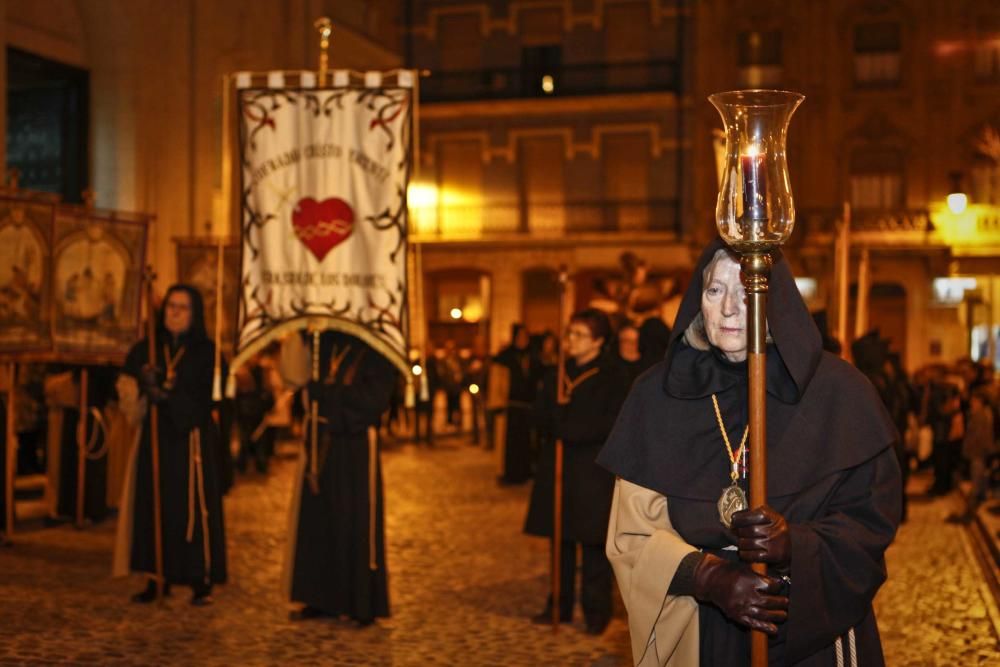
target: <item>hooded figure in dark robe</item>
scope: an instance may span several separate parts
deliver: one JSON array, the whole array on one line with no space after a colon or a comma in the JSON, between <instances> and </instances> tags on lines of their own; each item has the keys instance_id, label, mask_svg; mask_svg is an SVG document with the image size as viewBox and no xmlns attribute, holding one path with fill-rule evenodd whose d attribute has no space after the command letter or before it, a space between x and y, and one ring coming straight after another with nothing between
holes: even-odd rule
<instances>
[{"instance_id":1,"label":"hooded figure in dark robe","mask_svg":"<svg viewBox=\"0 0 1000 667\"><path fill-rule=\"evenodd\" d=\"M886 577L884 552L894 537L900 517L900 471L891 445L899 437L874 388L855 368L823 350L821 338L795 286L786 261L775 258L766 314L771 341L767 350L767 506L734 513L727 529L717 503L731 483L746 489L747 471L754 464L739 447L747 427L747 373L745 360L746 306L733 257L717 239L702 255L678 314L667 357L637 380L597 461L618 475L607 548L628 611L634 662L643 665L749 665L749 626L769 633L769 664L803 666L845 664L884 665L872 601ZM752 573L750 562L767 562L768 575Z\"/></svg>"},{"instance_id":2,"label":"hooded figure in dark robe","mask_svg":"<svg viewBox=\"0 0 1000 667\"><path fill-rule=\"evenodd\" d=\"M500 482L506 484L519 484L527 481L532 476L532 413L539 377L539 365L529 349L530 338L524 325L516 324L512 328L512 342L495 357L495 367L500 373L495 373L490 382L491 389L497 389L502 386L507 390L503 398L504 410L496 421L497 429L496 435L501 464Z\"/></svg>"},{"instance_id":3,"label":"hooded figure in dark robe","mask_svg":"<svg viewBox=\"0 0 1000 667\"><path fill-rule=\"evenodd\" d=\"M291 550L286 556L284 578L290 599L305 605L292 616L296 619L346 615L364 626L390 614L385 553L383 490L377 428L388 408L400 374L386 358L358 338L332 330L321 335L320 346L320 380L309 384L309 396L318 400L319 438L314 450L308 434L292 503L289 544Z\"/></svg>"},{"instance_id":4,"label":"hooded figure in dark robe","mask_svg":"<svg viewBox=\"0 0 1000 667\"><path fill-rule=\"evenodd\" d=\"M563 622L571 622L576 596L577 544L582 554L581 600L588 634L602 634L610 619L612 611L612 572L604 551L614 480L613 476L594 461L613 425L628 386L626 377L617 363L604 354L603 347L612 334L607 315L596 309L586 309L571 316L566 339L566 360L561 404L559 400L557 367L544 376L538 403L551 422L555 438L543 443L525 525L526 534L552 538L554 521L556 438L563 442L560 590L560 616ZM550 596L546 609L534 618L535 623L550 623L552 619L552 601Z\"/></svg>"},{"instance_id":5,"label":"hooded figure in dark robe","mask_svg":"<svg viewBox=\"0 0 1000 667\"><path fill-rule=\"evenodd\" d=\"M171 584L189 585L193 590L192 605L210 604L212 584L226 582L226 551L218 455L218 429L212 415L212 393L215 346L205 333L202 297L196 288L178 284L168 288L158 323L154 364L148 364L149 344L145 338L130 349L123 372L136 381L146 401L158 407L158 435L160 506L165 593ZM115 556L115 574L123 575L129 571L156 574L151 443L147 415L138 447L132 453L124 486ZM144 591L133 596L134 602L151 602L157 595L153 580Z\"/></svg>"}]
</instances>

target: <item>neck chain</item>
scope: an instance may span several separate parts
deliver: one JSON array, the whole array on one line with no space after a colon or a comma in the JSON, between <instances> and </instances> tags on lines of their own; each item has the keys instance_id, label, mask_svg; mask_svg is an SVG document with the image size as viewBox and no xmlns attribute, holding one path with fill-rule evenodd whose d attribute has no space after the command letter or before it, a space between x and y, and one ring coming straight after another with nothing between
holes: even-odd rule
<instances>
[{"instance_id":1,"label":"neck chain","mask_svg":"<svg viewBox=\"0 0 1000 667\"><path fill-rule=\"evenodd\" d=\"M749 424L745 429L739 447L734 454L721 414L720 408L715 394L711 395L716 418L729 458L731 465L730 477L733 483L736 483L738 476L738 463L744 451L748 436Z\"/></svg>"},{"instance_id":2,"label":"neck chain","mask_svg":"<svg viewBox=\"0 0 1000 667\"><path fill-rule=\"evenodd\" d=\"M164 382L164 388L168 390L172 389L176 375L176 367L185 352L185 347L180 347L175 355L171 357L169 344L164 344L164 356L166 368L166 378Z\"/></svg>"},{"instance_id":3,"label":"neck chain","mask_svg":"<svg viewBox=\"0 0 1000 667\"><path fill-rule=\"evenodd\" d=\"M325 379L326 383L332 383L336 381L336 377L339 371L339 368L351 347L350 345L345 345L343 349L338 351L336 344L333 348L327 375Z\"/></svg>"},{"instance_id":4,"label":"neck chain","mask_svg":"<svg viewBox=\"0 0 1000 667\"><path fill-rule=\"evenodd\" d=\"M747 509L749 505L745 494L737 483L738 477L738 463L745 450L749 429L749 423L746 427L738 450L734 453L726 430L724 425L716 395L712 394L711 396L717 422L725 444L731 465L730 473L731 481L730 485L724 489L717 504L720 520L726 528L730 528L732 524L732 516L737 512Z\"/></svg>"},{"instance_id":5,"label":"neck chain","mask_svg":"<svg viewBox=\"0 0 1000 667\"><path fill-rule=\"evenodd\" d=\"M563 396L566 402L569 402L576 387L583 383L587 379L595 375L599 372L599 368L595 367L580 374L575 380L571 380L567 374L564 374L563 381Z\"/></svg>"}]
</instances>

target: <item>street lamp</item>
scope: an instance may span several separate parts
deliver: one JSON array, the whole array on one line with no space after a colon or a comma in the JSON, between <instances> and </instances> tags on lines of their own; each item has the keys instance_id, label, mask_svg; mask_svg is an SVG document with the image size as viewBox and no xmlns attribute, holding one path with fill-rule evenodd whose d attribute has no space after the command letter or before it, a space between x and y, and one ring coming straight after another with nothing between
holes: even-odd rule
<instances>
[{"instance_id":1,"label":"street lamp","mask_svg":"<svg viewBox=\"0 0 1000 667\"><path fill-rule=\"evenodd\" d=\"M949 210L956 215L963 213L966 209L968 202L968 197L962 190L961 185L962 173L959 171L953 171L948 174L951 181L951 188L950 192L947 196L947 202Z\"/></svg>"}]
</instances>

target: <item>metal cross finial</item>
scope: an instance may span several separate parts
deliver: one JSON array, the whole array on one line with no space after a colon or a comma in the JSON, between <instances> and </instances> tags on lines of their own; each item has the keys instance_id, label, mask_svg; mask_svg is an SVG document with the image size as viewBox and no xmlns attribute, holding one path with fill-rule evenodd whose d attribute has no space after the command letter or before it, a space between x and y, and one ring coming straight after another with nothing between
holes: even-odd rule
<instances>
[{"instance_id":1,"label":"metal cross finial","mask_svg":"<svg viewBox=\"0 0 1000 667\"><path fill-rule=\"evenodd\" d=\"M319 82L320 86L325 85L325 79L328 68L328 59L329 43L332 30L332 21L327 17L321 17L315 21L314 26L320 34L319 75Z\"/></svg>"},{"instance_id":2,"label":"metal cross finial","mask_svg":"<svg viewBox=\"0 0 1000 667\"><path fill-rule=\"evenodd\" d=\"M85 188L81 193L81 197L83 201L85 207L89 209L93 209L95 205L96 198L96 194L93 189L89 188Z\"/></svg>"}]
</instances>

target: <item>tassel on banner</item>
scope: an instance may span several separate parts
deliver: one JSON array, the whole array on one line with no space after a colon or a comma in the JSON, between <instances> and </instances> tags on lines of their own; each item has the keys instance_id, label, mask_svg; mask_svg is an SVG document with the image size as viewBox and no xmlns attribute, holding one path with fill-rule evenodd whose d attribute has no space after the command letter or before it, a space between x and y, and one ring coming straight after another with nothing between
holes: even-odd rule
<instances>
[{"instance_id":1,"label":"tassel on banner","mask_svg":"<svg viewBox=\"0 0 1000 667\"><path fill-rule=\"evenodd\" d=\"M230 373L227 377L225 394L226 398L233 399L236 397L236 382L234 374Z\"/></svg>"}]
</instances>

